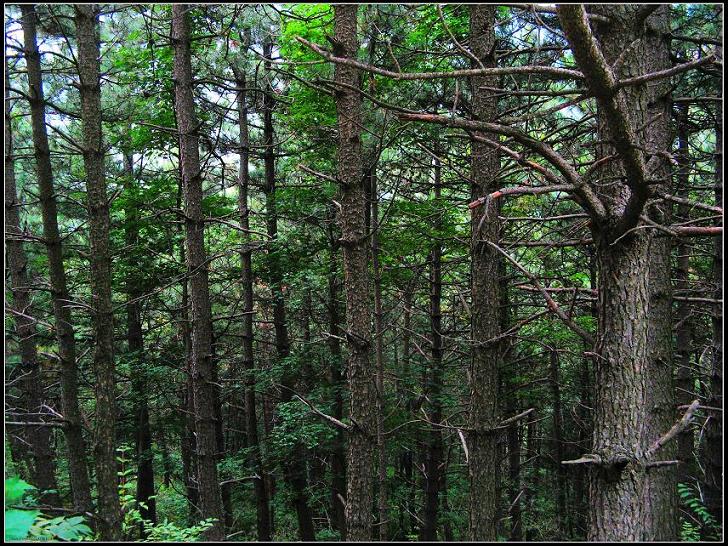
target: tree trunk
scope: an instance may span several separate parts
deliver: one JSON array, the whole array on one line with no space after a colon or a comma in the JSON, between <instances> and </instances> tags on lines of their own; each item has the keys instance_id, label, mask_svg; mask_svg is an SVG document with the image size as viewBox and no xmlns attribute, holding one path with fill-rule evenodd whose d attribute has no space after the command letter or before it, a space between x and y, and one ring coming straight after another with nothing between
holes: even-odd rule
<instances>
[{"instance_id":1,"label":"tree trunk","mask_svg":"<svg viewBox=\"0 0 728 546\"><path fill-rule=\"evenodd\" d=\"M654 154L664 151L662 134L645 131L655 120L650 118L650 107L662 112L665 97L650 92L655 86L637 85L617 91L610 88L613 80L657 71L664 61L664 49L660 40L652 38L662 21L660 8L645 20L640 20L640 5L592 5L590 11L609 18L610 25L596 25L594 36L581 6L561 5L558 9L561 22L577 63L585 74L585 80L599 105L597 159L615 156L618 161L604 162L598 173L602 182L598 190L607 210L604 217L592 222L599 274L599 323L595 362L595 420L593 453L602 461L593 465L590 478L591 504L589 539L620 541L648 539L653 532L653 505L662 499L661 486L648 487L645 456L648 446L666 432L653 419L655 413L647 411L647 405L663 404L660 394L653 401L647 375L659 384L659 393L672 394L660 385L666 375L662 328L650 330L650 269L654 270L652 292L663 292L654 279L663 277L656 264L650 268L651 232L644 230L632 230L644 213L644 204L649 191L644 180L646 158L643 148ZM662 362L655 372L658 353Z\"/></svg>"},{"instance_id":2,"label":"tree trunk","mask_svg":"<svg viewBox=\"0 0 728 546\"><path fill-rule=\"evenodd\" d=\"M403 303L403 327L402 342L403 352L402 360L403 378L405 385L405 407L409 416L414 410L414 401L409 387L412 383L411 356L411 329L413 290L410 286L404 288ZM418 526L415 515L416 509L415 504L416 494L413 476L413 449L406 448L401 458L402 472L407 491L405 505L406 511L409 515L409 527L407 535L414 534Z\"/></svg>"},{"instance_id":3,"label":"tree trunk","mask_svg":"<svg viewBox=\"0 0 728 546\"><path fill-rule=\"evenodd\" d=\"M470 400L469 432L466 437L469 449L470 506L469 539L475 541L492 541L496 539L498 450L497 434L493 429L498 423L498 375L501 347L499 343L484 343L498 335L500 328L498 262L497 251L487 243L499 239L498 207L487 205L472 210L471 268L472 304L471 325L473 345L471 367L469 372ZM485 67L495 67L495 5L473 5L470 9L470 45L473 53ZM498 152L484 143L473 141L471 145L472 152L471 167L472 200L486 196L496 189L499 164ZM483 87L497 87L497 78L490 76L478 76L471 79L473 114L480 121L491 122L496 113L496 98L491 92L485 91Z\"/></svg>"},{"instance_id":4,"label":"tree trunk","mask_svg":"<svg viewBox=\"0 0 728 546\"><path fill-rule=\"evenodd\" d=\"M189 510L189 526L197 524L200 513L196 455L194 393L193 383L191 326L189 318L189 311L188 279L184 278L181 285L180 332L183 344L184 351L186 380L181 396L181 402L180 406L182 418L181 446L180 447L183 466L183 479L185 486ZM178 182L177 209L181 208L182 192L181 167ZM185 264L186 260L185 244L180 244L180 263ZM184 229L180 223L179 230Z\"/></svg>"},{"instance_id":5,"label":"tree trunk","mask_svg":"<svg viewBox=\"0 0 728 546\"><path fill-rule=\"evenodd\" d=\"M530 480L525 487L524 496L524 505L530 516L529 520L534 523L539 521L541 512L536 509L537 492L539 491L540 481L539 469L542 467L541 462L539 430L539 421L535 413L528 423L527 429L526 450L526 457L531 460L531 469L529 473ZM525 540L530 542L535 541L542 537L536 537L536 529L535 525L529 525L525 530Z\"/></svg>"},{"instance_id":6,"label":"tree trunk","mask_svg":"<svg viewBox=\"0 0 728 546\"><path fill-rule=\"evenodd\" d=\"M706 402L707 406L718 409L708 410L708 419L705 427L704 442L702 449L702 460L705 471L704 494L706 506L721 527L723 522L723 492L722 485L723 481L722 406L723 335L723 318L721 305L714 305L712 310L713 344L710 379L710 396ZM714 161L715 161L715 205L723 208L722 148L723 144L722 128L722 106L717 106L715 124L716 137ZM713 264L713 298L722 302L723 294L722 288L723 270L723 236L714 237ZM722 46L718 50L722 62Z\"/></svg>"},{"instance_id":7,"label":"tree trunk","mask_svg":"<svg viewBox=\"0 0 728 546\"><path fill-rule=\"evenodd\" d=\"M672 240L666 237L655 237L650 241L648 363L646 378L646 423L647 441L652 442L669 430L677 418L673 357L672 278L671 258ZM645 521L645 533L643 540L673 541L678 539L677 466L666 466L649 470L647 475L645 505L648 511ZM671 85L668 79L648 85L646 119L651 120L644 132L644 141L650 154L668 153L672 151L673 134L670 127L671 105ZM669 34L670 26L668 5L662 5L646 20L645 53L649 55L647 72L671 68ZM667 159L662 159L649 176L662 182L658 187L667 192L671 192L671 168ZM655 221L662 224L671 224L671 205L664 203L647 208L648 215ZM673 460L677 457L677 442L669 442L660 452L660 459Z\"/></svg>"},{"instance_id":8,"label":"tree trunk","mask_svg":"<svg viewBox=\"0 0 728 546\"><path fill-rule=\"evenodd\" d=\"M268 496L261 460L260 443L258 435L258 427L255 391L255 367L253 341L254 297L253 288L252 251L249 246L244 246L240 253L241 261L241 282L243 290L243 309L242 326L243 330L242 351L243 368L245 373L245 404L247 443L250 453L250 463L257 477L254 482L254 489L256 500L257 541L271 541L271 535ZM240 164L238 178L238 208L242 230L250 230L248 200L250 144L248 128L245 72L234 67L238 92L238 116L240 148ZM245 233L246 242L250 244L250 237Z\"/></svg>"},{"instance_id":9,"label":"tree trunk","mask_svg":"<svg viewBox=\"0 0 728 546\"><path fill-rule=\"evenodd\" d=\"M217 366L216 348L217 344L213 326L211 339L212 357L213 366L212 381L214 388L215 435L217 452L216 452L218 464L226 458L226 451L225 430L223 426L222 401L222 395ZM226 533L230 531L233 524L232 501L232 483L228 482L221 484L220 488L224 519L224 525ZM221 475L222 482L226 482Z\"/></svg>"},{"instance_id":10,"label":"tree trunk","mask_svg":"<svg viewBox=\"0 0 728 546\"><path fill-rule=\"evenodd\" d=\"M16 187L12 135L11 101L6 98L5 105L5 213L6 259L7 268L10 274L10 288L12 295L12 302L10 308L19 347L20 365L16 368L22 378L19 383L20 395L17 405L26 415L20 415L18 420L27 421L31 423L42 421L37 414L41 413L44 400L43 388L45 383L35 341L37 332L31 304L32 296L28 271L28 262L22 242L19 238L23 235L20 224L20 204ZM56 491L55 462L52 451L51 427L29 425L21 434L29 444L32 455L31 468L31 481L41 493L40 501L57 507L60 503L59 497ZM9 95L9 70L6 57L5 76L6 97Z\"/></svg>"},{"instance_id":11,"label":"tree trunk","mask_svg":"<svg viewBox=\"0 0 728 546\"><path fill-rule=\"evenodd\" d=\"M78 398L78 378L76 356L75 335L69 306L64 302L69 300L62 248L58 225L57 206L45 118L45 101L43 92L41 67L36 36L36 13L33 6L22 5L24 41L28 76L33 142L43 224L43 237L45 241L48 259L58 353L61 365L61 393L63 414L66 421L63 429L68 453L70 482L74 509L80 512L90 511L92 506L88 468L86 458L86 448L82 432L81 417Z\"/></svg>"},{"instance_id":12,"label":"tree trunk","mask_svg":"<svg viewBox=\"0 0 728 546\"><path fill-rule=\"evenodd\" d=\"M371 340L370 329L371 305L369 292L367 244L364 217L367 206L362 177L362 156L360 132L361 120L361 96L351 88L343 88L335 94L338 125L338 178L341 184L340 201L341 242L344 258L344 272L347 307L347 339L349 347L348 374L350 397L350 416L352 423L348 440L347 471L347 539L353 541L371 540L374 445L377 427L375 378L369 363ZM335 4L335 51L344 58L356 58L358 46L357 31L357 5ZM338 63L335 68L335 80L357 90L359 86L358 70Z\"/></svg>"},{"instance_id":13,"label":"tree trunk","mask_svg":"<svg viewBox=\"0 0 728 546\"><path fill-rule=\"evenodd\" d=\"M217 520L204 536L209 540L220 540L224 538L224 519L217 467L217 447L215 425L215 389L212 383L214 374L212 356L212 327L207 264L204 239L204 217L202 209L203 194L197 134L198 124L194 108L190 45L190 31L187 5L174 5L172 9L172 40L174 48L175 101L179 139L180 161L184 192L187 257L192 315L192 376L194 403L197 461L197 472L200 506L203 518L213 518Z\"/></svg>"},{"instance_id":14,"label":"tree trunk","mask_svg":"<svg viewBox=\"0 0 728 546\"><path fill-rule=\"evenodd\" d=\"M432 423L440 424L442 420L443 359L441 299L442 301L442 249L439 240L442 224L440 216L437 212L433 227L435 231L435 242L431 249L430 266L430 326L432 339L431 350L431 357L426 375L424 391L430 402L428 418ZM440 497L440 488L442 484L443 443L441 427L432 424L425 440L424 523L420 530L419 539L423 541L436 541L437 537ZM439 208L441 196L441 167L439 159L433 158L434 192L437 207ZM435 155L440 151L435 147Z\"/></svg>"},{"instance_id":15,"label":"tree trunk","mask_svg":"<svg viewBox=\"0 0 728 546\"><path fill-rule=\"evenodd\" d=\"M555 492L556 520L556 537L560 539L566 536L566 520L567 516L566 503L566 480L565 469L561 462L564 458L561 393L559 362L558 353L553 347L550 352L550 381L553 403L553 455L555 464L556 484Z\"/></svg>"},{"instance_id":16,"label":"tree trunk","mask_svg":"<svg viewBox=\"0 0 728 546\"><path fill-rule=\"evenodd\" d=\"M109 202L107 198L104 161L105 157L101 121L100 59L98 25L97 20L98 10L94 5L75 6L78 49L78 66L80 81L81 113L83 129L83 154L86 182L91 264L91 293L93 297L94 368L95 376L96 417L94 436L99 515L102 519L101 539L113 541L121 539L121 512L118 489L117 465L115 448L116 412L113 311L111 297L111 259L109 245Z\"/></svg>"},{"instance_id":17,"label":"tree trunk","mask_svg":"<svg viewBox=\"0 0 728 546\"><path fill-rule=\"evenodd\" d=\"M170 458L169 445L168 447L166 433L163 426L157 429L158 436L157 441L162 456L163 478L163 483L165 487L170 487L171 485L173 469L172 468L172 462Z\"/></svg>"}]
</instances>

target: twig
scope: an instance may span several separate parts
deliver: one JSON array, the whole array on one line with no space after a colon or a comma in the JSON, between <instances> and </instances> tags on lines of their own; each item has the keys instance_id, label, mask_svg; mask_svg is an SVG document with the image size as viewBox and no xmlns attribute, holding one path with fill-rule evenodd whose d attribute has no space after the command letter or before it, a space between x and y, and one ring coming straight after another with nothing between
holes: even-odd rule
<instances>
[{"instance_id":1,"label":"twig","mask_svg":"<svg viewBox=\"0 0 728 546\"><path fill-rule=\"evenodd\" d=\"M691 423L695 412L699 407L701 403L697 399L692 402L683 416L667 433L653 443L652 445L645 454L645 458L648 459L652 458L664 445L688 427Z\"/></svg>"},{"instance_id":2,"label":"twig","mask_svg":"<svg viewBox=\"0 0 728 546\"><path fill-rule=\"evenodd\" d=\"M344 423L337 419L322 412L318 409L310 402L305 399L296 393L295 397L309 407L312 412L322 418L329 422L338 428L343 430L350 431L352 427Z\"/></svg>"}]
</instances>

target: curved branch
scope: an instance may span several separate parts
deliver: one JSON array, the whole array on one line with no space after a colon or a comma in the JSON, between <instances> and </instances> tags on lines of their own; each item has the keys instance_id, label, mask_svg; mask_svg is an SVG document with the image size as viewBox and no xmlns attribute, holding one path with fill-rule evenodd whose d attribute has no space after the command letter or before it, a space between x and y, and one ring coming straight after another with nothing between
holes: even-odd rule
<instances>
[{"instance_id":1,"label":"curved branch","mask_svg":"<svg viewBox=\"0 0 728 546\"><path fill-rule=\"evenodd\" d=\"M487 132L499 134L510 137L520 144L539 154L555 168L573 187L570 193L579 199L580 203L595 221L602 221L606 216L605 208L598 196L592 190L569 162L546 143L530 137L519 130L509 126L480 121L472 121L432 114L417 114L399 113L398 118L405 121L417 121L440 124L445 126L479 132Z\"/></svg>"},{"instance_id":2,"label":"curved branch","mask_svg":"<svg viewBox=\"0 0 728 546\"><path fill-rule=\"evenodd\" d=\"M560 78L580 79L584 78L581 72L569 69L549 66L521 66L455 70L446 72L414 72L408 73L391 71L352 59L336 56L318 45L296 35L296 40L308 47L328 61L353 67L364 71L399 80L424 80L492 75L518 74L531 75L535 74L552 76Z\"/></svg>"}]
</instances>

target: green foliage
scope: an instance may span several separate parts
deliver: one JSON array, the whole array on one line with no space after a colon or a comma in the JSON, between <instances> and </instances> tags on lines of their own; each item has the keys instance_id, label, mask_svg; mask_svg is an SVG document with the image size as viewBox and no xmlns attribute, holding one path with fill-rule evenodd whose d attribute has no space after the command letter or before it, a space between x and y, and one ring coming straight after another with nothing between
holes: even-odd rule
<instances>
[{"instance_id":1,"label":"green foliage","mask_svg":"<svg viewBox=\"0 0 728 546\"><path fill-rule=\"evenodd\" d=\"M39 510L21 510L13 509L11 510L6 510L4 515L5 519L5 541L11 541L24 540L29 536L30 530L36 519L41 513Z\"/></svg>"},{"instance_id":2,"label":"green foliage","mask_svg":"<svg viewBox=\"0 0 728 546\"><path fill-rule=\"evenodd\" d=\"M681 518L681 540L686 541L718 540L720 533L720 527L714 516L710 513L705 505L700 498L698 493L689 484L678 483L678 491L681 502L688 510L689 519L683 516Z\"/></svg>"},{"instance_id":3,"label":"green foliage","mask_svg":"<svg viewBox=\"0 0 728 546\"><path fill-rule=\"evenodd\" d=\"M129 466L127 470L123 470L118 473L121 479L119 487L119 496L123 514L122 527L123 535L129 539L136 538L142 542L194 542L203 538L204 532L214 524L215 519L207 519L191 526L180 526L171 522L166 518L161 522L154 523L146 519L141 515L140 508L147 508L144 504L136 501L135 493L136 487L136 482L129 479L134 476L135 468L129 465L129 460L126 456L126 452L131 450L128 446L123 446L118 449L119 454L118 459L122 468Z\"/></svg>"},{"instance_id":4,"label":"green foliage","mask_svg":"<svg viewBox=\"0 0 728 546\"><path fill-rule=\"evenodd\" d=\"M85 524L83 516L76 516L72 517L57 517L50 519L39 518L30 530L31 536L38 540L48 540L79 541L89 539L92 534L91 529Z\"/></svg>"},{"instance_id":5,"label":"green foliage","mask_svg":"<svg viewBox=\"0 0 728 546\"><path fill-rule=\"evenodd\" d=\"M33 509L32 499L24 501L24 497L36 488L16 476L5 480L5 541L19 541L23 540L38 541L60 540L65 541L79 541L90 537L92 533L91 529L86 525L82 516L65 517L61 516L50 518L37 509Z\"/></svg>"},{"instance_id":6,"label":"green foliage","mask_svg":"<svg viewBox=\"0 0 728 546\"><path fill-rule=\"evenodd\" d=\"M24 496L29 492L36 488L18 477L12 477L5 480L5 506L13 505L21 503Z\"/></svg>"},{"instance_id":7,"label":"green foliage","mask_svg":"<svg viewBox=\"0 0 728 546\"><path fill-rule=\"evenodd\" d=\"M308 408L302 403L296 400L288 403L279 404L276 409L277 423L271 434L271 447L275 453L289 453L293 446L300 443L308 449L312 449L333 436L331 427L312 417Z\"/></svg>"},{"instance_id":8,"label":"green foliage","mask_svg":"<svg viewBox=\"0 0 728 546\"><path fill-rule=\"evenodd\" d=\"M155 524L148 522L145 523L145 531L149 534L140 542L195 542L203 539L203 535L206 530L213 526L215 519L204 520L195 525L187 527L181 527L165 519L163 522Z\"/></svg>"}]
</instances>

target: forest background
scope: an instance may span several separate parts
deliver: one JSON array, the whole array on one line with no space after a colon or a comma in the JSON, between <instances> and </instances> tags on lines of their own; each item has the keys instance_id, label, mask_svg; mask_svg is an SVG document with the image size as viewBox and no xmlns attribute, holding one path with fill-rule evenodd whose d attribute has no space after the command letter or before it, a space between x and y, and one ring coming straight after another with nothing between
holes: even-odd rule
<instances>
[{"instance_id":1,"label":"forest background","mask_svg":"<svg viewBox=\"0 0 728 546\"><path fill-rule=\"evenodd\" d=\"M7 539L189 540L718 540L722 535L722 4L633 5L213 4L5 5L5 535Z\"/></svg>"}]
</instances>

